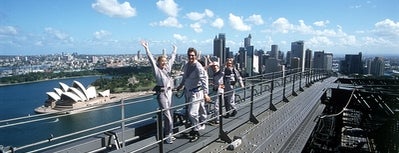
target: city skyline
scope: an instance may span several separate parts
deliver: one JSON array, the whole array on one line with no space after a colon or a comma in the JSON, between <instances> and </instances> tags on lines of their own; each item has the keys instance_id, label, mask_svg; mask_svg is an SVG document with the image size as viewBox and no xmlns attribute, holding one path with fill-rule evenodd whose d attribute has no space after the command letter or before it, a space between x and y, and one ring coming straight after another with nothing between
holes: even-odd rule
<instances>
[{"instance_id":1,"label":"city skyline","mask_svg":"<svg viewBox=\"0 0 399 153\"><path fill-rule=\"evenodd\" d=\"M251 34L252 38L252 45L257 49L270 50L272 45L278 45L280 51L286 52L290 50L291 42L304 41L306 50L331 52L335 55L354 54L361 52L365 55L374 55L383 54L398 55L399 45L399 16L396 12L399 7L399 1L392 0L384 1L310 1L265 1L258 0L249 2L240 0L226 1L189 1L171 0L145 1L141 0L133 1L120 0L62 1L43 0L39 2L31 0L26 1L16 0L5 0L0 2L0 55L27 55L67 53L92 54L136 54L138 50L143 50L138 41L145 39L150 42L150 49L156 54L160 54L164 48L168 54L172 49L172 43L178 46L178 54L185 54L187 47L195 47L204 54L213 54L213 39L220 33L226 34L226 45L232 52L237 53L240 47L244 46L244 38Z\"/></svg>"}]
</instances>

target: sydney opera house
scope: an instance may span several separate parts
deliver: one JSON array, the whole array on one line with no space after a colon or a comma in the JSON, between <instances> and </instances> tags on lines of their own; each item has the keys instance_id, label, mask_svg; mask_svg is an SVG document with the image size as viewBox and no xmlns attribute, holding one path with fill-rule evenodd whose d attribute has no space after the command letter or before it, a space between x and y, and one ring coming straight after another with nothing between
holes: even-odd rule
<instances>
[{"instance_id":1,"label":"sydney opera house","mask_svg":"<svg viewBox=\"0 0 399 153\"><path fill-rule=\"evenodd\" d=\"M70 113L75 112L97 106L99 106L102 104L106 104L110 99L110 90L106 90L102 92L97 92L95 87L91 86L86 89L80 82L74 81L72 85L73 86L69 86L64 83L60 82L59 84L59 88L54 88L55 91L47 92L48 97L44 105L35 109L35 113L54 113L58 112L63 113Z\"/></svg>"}]
</instances>

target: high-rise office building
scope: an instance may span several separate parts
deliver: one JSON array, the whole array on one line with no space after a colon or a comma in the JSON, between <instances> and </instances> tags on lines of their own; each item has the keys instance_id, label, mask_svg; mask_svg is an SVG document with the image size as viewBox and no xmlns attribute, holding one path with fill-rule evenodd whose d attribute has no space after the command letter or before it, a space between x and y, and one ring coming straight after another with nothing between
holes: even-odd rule
<instances>
[{"instance_id":1,"label":"high-rise office building","mask_svg":"<svg viewBox=\"0 0 399 153\"><path fill-rule=\"evenodd\" d=\"M312 55L312 50L308 49L306 49L305 56L305 69L309 69L313 67L313 63L312 60L313 62L312 58L313 60Z\"/></svg>"},{"instance_id":2,"label":"high-rise office building","mask_svg":"<svg viewBox=\"0 0 399 153\"><path fill-rule=\"evenodd\" d=\"M333 54L331 53L324 53L324 57L325 61L324 59L325 70L330 71L332 71L333 63Z\"/></svg>"},{"instance_id":3,"label":"high-rise office building","mask_svg":"<svg viewBox=\"0 0 399 153\"><path fill-rule=\"evenodd\" d=\"M249 34L248 37L244 38L244 46L245 48L249 46L251 46L251 37L252 39L251 34Z\"/></svg>"},{"instance_id":4,"label":"high-rise office building","mask_svg":"<svg viewBox=\"0 0 399 153\"><path fill-rule=\"evenodd\" d=\"M245 69L247 61L247 53L245 48L244 47L240 47L238 53L239 53L238 55L238 59L239 59L236 63L238 62L239 64L239 68L242 69L240 70Z\"/></svg>"},{"instance_id":5,"label":"high-rise office building","mask_svg":"<svg viewBox=\"0 0 399 153\"><path fill-rule=\"evenodd\" d=\"M313 66L314 68L319 69L330 71L332 71L332 67L333 55L332 53L327 53L323 51L315 51L314 53Z\"/></svg>"},{"instance_id":6,"label":"high-rise office building","mask_svg":"<svg viewBox=\"0 0 399 153\"><path fill-rule=\"evenodd\" d=\"M314 53L313 68L320 69L324 69L324 51L315 51Z\"/></svg>"},{"instance_id":7,"label":"high-rise office building","mask_svg":"<svg viewBox=\"0 0 399 153\"><path fill-rule=\"evenodd\" d=\"M300 63L299 67L301 67L302 72L304 71L305 59L304 41L295 41L297 42L292 42L291 45L291 58L296 57L298 57L300 61L299 63ZM292 66L292 63L291 64Z\"/></svg>"},{"instance_id":8,"label":"high-rise office building","mask_svg":"<svg viewBox=\"0 0 399 153\"><path fill-rule=\"evenodd\" d=\"M363 65L362 58L362 54L360 51L360 53L356 55L357 54L346 54L345 56L345 60L343 61L341 61L340 67L340 71L344 74L363 74Z\"/></svg>"},{"instance_id":9,"label":"high-rise office building","mask_svg":"<svg viewBox=\"0 0 399 153\"><path fill-rule=\"evenodd\" d=\"M290 67L291 63L291 51L287 51L286 56L286 60L285 58L286 63L284 63L288 66L286 67Z\"/></svg>"},{"instance_id":10,"label":"high-rise office building","mask_svg":"<svg viewBox=\"0 0 399 153\"><path fill-rule=\"evenodd\" d=\"M384 71L385 67L384 61L382 57L375 57L373 61L371 61L370 68L370 74L372 74L374 76L382 76L384 75Z\"/></svg>"},{"instance_id":11,"label":"high-rise office building","mask_svg":"<svg viewBox=\"0 0 399 153\"><path fill-rule=\"evenodd\" d=\"M227 58L226 45L225 47L226 38L224 33L219 33L219 36L215 36L213 47L213 55L219 58L221 63L219 64L224 64Z\"/></svg>"},{"instance_id":12,"label":"high-rise office building","mask_svg":"<svg viewBox=\"0 0 399 153\"><path fill-rule=\"evenodd\" d=\"M300 58L296 57L292 57L291 60L290 64L291 62L291 69L296 69L300 68L300 66L301 62L299 61L301 61Z\"/></svg>"},{"instance_id":13,"label":"high-rise office building","mask_svg":"<svg viewBox=\"0 0 399 153\"><path fill-rule=\"evenodd\" d=\"M278 52L279 54L278 45L271 45L270 57L273 58L278 59L278 54L279 56Z\"/></svg>"}]
</instances>

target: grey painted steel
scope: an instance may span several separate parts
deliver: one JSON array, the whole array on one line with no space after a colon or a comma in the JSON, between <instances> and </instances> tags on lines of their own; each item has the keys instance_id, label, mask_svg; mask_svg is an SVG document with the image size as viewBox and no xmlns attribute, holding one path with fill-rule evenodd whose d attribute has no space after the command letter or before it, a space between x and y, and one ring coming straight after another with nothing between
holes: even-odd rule
<instances>
[{"instance_id":1,"label":"grey painted steel","mask_svg":"<svg viewBox=\"0 0 399 153\"><path fill-rule=\"evenodd\" d=\"M308 89L304 91L300 91L303 85L302 80L298 81L298 79L308 79L314 81L326 76L320 75L313 75L306 77L295 77L296 73L287 75L285 82L283 78L275 78L273 82L268 79L263 80L263 85L259 84L252 90L247 87L237 92L237 96L241 97L243 100L237 104L239 108L237 116L228 119L224 119L223 130L232 138L236 136L242 137L243 142L241 146L237 147L235 151L260 152L274 152L279 150L283 147L300 149L302 145L295 145L299 143L287 140L293 138L298 141L305 138L306 134L296 136L295 131L306 131L307 127L312 127L312 122L304 123L303 121L312 116L313 112L318 112L323 108L316 107L319 96L323 92L319 89L326 86L327 81L322 84L318 83L317 86L312 86ZM184 129L178 128L180 135L174 135L178 138L174 144L157 144L158 140L156 140L154 135L148 138L140 138L134 131L129 133L129 128L114 131L115 135L107 135L99 136L82 140L50 150L50 152L83 152L112 151L115 146L120 146L114 143L127 142L126 146L114 151L117 152L197 152L208 152L222 152L226 151L227 144L224 142L220 142L220 137L216 134L220 129L216 126L208 126L206 130L202 133L200 138L196 143L191 143L181 135ZM252 107L254 116L261 122L254 124L249 121L251 107ZM284 90L291 89L293 93L301 93L296 97L289 93L284 94ZM270 105L275 105L277 111L270 111ZM291 100L288 103L281 102L285 97ZM152 129L156 130L155 123L151 123ZM144 139L134 143L129 143L139 139ZM266 90L262 90L264 85L266 85Z\"/></svg>"}]
</instances>

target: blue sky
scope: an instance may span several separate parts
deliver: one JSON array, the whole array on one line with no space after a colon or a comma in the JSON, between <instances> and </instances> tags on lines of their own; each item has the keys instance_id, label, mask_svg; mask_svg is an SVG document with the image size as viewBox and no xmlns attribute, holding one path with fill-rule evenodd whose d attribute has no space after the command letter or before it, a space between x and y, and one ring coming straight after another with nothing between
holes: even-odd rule
<instances>
[{"instance_id":1,"label":"blue sky","mask_svg":"<svg viewBox=\"0 0 399 153\"><path fill-rule=\"evenodd\" d=\"M134 54L143 49L139 42L143 40L149 41L152 52L159 53L164 49L171 51L171 45L176 44L178 48L178 53L183 54L188 47L193 47L205 54L213 53L213 39L220 33L226 33L227 45L235 54L242 45L244 38L251 34L252 38L252 43L256 49L270 50L272 44L277 44L282 52L289 51L291 42L301 40L305 41L305 47L315 51L323 50L335 54L356 54L361 51L365 54L399 54L399 0L310 0L299 1L283 0L124 0L0 0L0 55L28 55L68 53L76 52L80 54Z\"/></svg>"}]
</instances>

